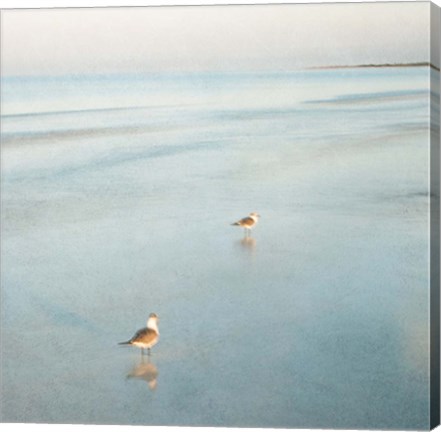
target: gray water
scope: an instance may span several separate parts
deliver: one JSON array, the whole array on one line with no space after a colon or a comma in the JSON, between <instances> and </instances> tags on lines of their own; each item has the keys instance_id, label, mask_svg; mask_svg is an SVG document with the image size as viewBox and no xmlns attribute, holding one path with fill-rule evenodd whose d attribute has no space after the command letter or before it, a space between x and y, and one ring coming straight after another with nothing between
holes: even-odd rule
<instances>
[{"instance_id":1,"label":"gray water","mask_svg":"<svg viewBox=\"0 0 441 432\"><path fill-rule=\"evenodd\" d=\"M429 71L428 67L306 71L287 74L193 74L145 76L7 77L2 79L2 297L1 334L2 422L23 422L324 428L428 429L428 280ZM150 311L159 314L161 338L148 359L137 348L117 346L144 325ZM244 239L242 230L229 224L255 210L262 216L250 239Z\"/></svg>"}]
</instances>

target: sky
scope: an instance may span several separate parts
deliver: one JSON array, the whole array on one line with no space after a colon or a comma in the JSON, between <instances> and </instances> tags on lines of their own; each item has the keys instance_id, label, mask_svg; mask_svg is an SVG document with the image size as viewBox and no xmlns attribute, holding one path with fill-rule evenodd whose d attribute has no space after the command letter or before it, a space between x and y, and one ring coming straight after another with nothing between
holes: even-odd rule
<instances>
[{"instance_id":1,"label":"sky","mask_svg":"<svg viewBox=\"0 0 441 432\"><path fill-rule=\"evenodd\" d=\"M93 73L125 73L203 71L250 71L261 70L288 71L311 66L319 66L376 63L392 63L429 61L429 2L411 2L407 3L299 4L295 5L193 6L135 8L102 8L3 10L1 32L1 72L3 76L18 75L49 75Z\"/></svg>"},{"instance_id":2,"label":"sky","mask_svg":"<svg viewBox=\"0 0 441 432\"><path fill-rule=\"evenodd\" d=\"M325 8L319 5L295 6L273 9L235 7L228 11L217 7L197 8L183 8L172 13L170 8L64 11L60 10L18 11L3 11L1 16L0 63L1 75L27 75L99 72L104 73L191 70L250 70L257 68L283 70L313 65L424 61L428 60L428 3L393 4L363 4L345 5L345 10L330 4ZM59 425L44 425L2 424L5 431L59 432ZM63 425L63 431L76 432L108 430L125 431L127 427ZM0 1L0 7L18 7L20 0ZM184 431L192 428L166 428L166 431ZM33 0L28 7L37 7L41 1ZM155 431L163 428L143 427L142 430ZM93 2L85 1L71 1L77 5ZM56 5L61 7L66 1L55 0ZM137 0L130 0L130 4L137 4Z\"/></svg>"}]
</instances>

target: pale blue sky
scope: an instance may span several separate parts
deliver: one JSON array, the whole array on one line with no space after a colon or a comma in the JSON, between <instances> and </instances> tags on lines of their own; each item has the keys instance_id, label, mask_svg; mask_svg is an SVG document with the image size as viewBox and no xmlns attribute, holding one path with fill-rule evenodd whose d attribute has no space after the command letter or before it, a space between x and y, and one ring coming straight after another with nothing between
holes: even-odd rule
<instances>
[{"instance_id":1,"label":"pale blue sky","mask_svg":"<svg viewBox=\"0 0 441 432\"><path fill-rule=\"evenodd\" d=\"M429 35L429 2L398 3L381 3L231 6L182 7L9 10L2 12L2 75L85 73L98 73L184 71L242 71L267 70L286 71L307 66L371 63L428 61Z\"/></svg>"}]
</instances>

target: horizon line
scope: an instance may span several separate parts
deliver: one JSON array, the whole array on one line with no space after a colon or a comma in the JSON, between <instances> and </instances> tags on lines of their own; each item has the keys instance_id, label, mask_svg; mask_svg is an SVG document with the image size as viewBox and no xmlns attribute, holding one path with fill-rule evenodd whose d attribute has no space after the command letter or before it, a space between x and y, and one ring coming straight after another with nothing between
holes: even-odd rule
<instances>
[{"instance_id":1,"label":"horizon line","mask_svg":"<svg viewBox=\"0 0 441 432\"><path fill-rule=\"evenodd\" d=\"M259 70L186 70L178 71L174 70L152 71L125 71L93 72L88 71L59 73L51 75L45 73L37 74L6 74L1 76L1 78L16 78L14 79L36 77L45 78L57 78L65 76L77 77L90 76L99 76L136 75L140 76L147 75L173 75L196 74L235 74L239 75L256 74L288 74L294 72L316 70L321 70L369 68L395 68L418 67L429 67L439 72L441 68L428 61L417 61L415 62L379 63L341 64L313 66L305 66L284 70L259 69Z\"/></svg>"}]
</instances>

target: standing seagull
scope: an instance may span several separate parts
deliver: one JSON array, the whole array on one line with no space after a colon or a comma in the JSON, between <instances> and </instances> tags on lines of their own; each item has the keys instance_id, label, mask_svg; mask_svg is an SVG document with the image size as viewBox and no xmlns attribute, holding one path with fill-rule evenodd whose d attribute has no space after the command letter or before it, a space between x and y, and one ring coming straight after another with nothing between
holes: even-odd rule
<instances>
[{"instance_id":1,"label":"standing seagull","mask_svg":"<svg viewBox=\"0 0 441 432\"><path fill-rule=\"evenodd\" d=\"M159 338L159 332L157 324L158 322L158 317L155 313L151 313L149 316L146 327L141 329L137 331L133 337L129 340L125 342L120 342L119 345L133 345L142 349L141 353L144 354L144 350L146 347L148 351L148 355L150 355L150 349L158 342Z\"/></svg>"},{"instance_id":2,"label":"standing seagull","mask_svg":"<svg viewBox=\"0 0 441 432\"><path fill-rule=\"evenodd\" d=\"M245 237L247 237L250 233L252 228L258 223L258 219L261 218L259 214L253 212L249 214L249 216L243 218L236 222L231 225L236 226L240 226L244 228L245 230Z\"/></svg>"}]
</instances>

